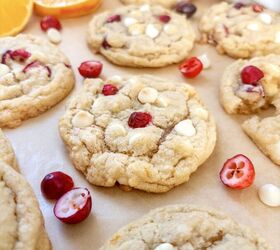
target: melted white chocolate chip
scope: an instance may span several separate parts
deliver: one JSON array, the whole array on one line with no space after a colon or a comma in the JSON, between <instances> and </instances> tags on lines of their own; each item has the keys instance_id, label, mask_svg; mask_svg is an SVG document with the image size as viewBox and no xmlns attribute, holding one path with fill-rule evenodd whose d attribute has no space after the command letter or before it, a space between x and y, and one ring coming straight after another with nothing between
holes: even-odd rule
<instances>
[{"instance_id":1,"label":"melted white chocolate chip","mask_svg":"<svg viewBox=\"0 0 280 250\"><path fill-rule=\"evenodd\" d=\"M6 75L8 73L9 73L10 70L8 66L4 64L1 64L0 62L0 77Z\"/></svg>"},{"instance_id":2,"label":"melted white chocolate chip","mask_svg":"<svg viewBox=\"0 0 280 250\"><path fill-rule=\"evenodd\" d=\"M145 34L151 38L153 38L153 39L157 37L159 34L159 30L152 24L148 24L145 31Z\"/></svg>"},{"instance_id":3,"label":"melted white chocolate chip","mask_svg":"<svg viewBox=\"0 0 280 250\"><path fill-rule=\"evenodd\" d=\"M159 245L153 250L176 250L176 249L175 246L174 248L172 244L168 243L163 243Z\"/></svg>"},{"instance_id":4,"label":"melted white chocolate chip","mask_svg":"<svg viewBox=\"0 0 280 250\"><path fill-rule=\"evenodd\" d=\"M107 128L107 132L113 136L116 137L120 136L124 136L128 133L127 132L124 126L119 122L112 122Z\"/></svg>"},{"instance_id":5,"label":"melted white chocolate chip","mask_svg":"<svg viewBox=\"0 0 280 250\"><path fill-rule=\"evenodd\" d=\"M138 96L138 100L142 103L154 103L156 100L158 96L158 91L156 89L148 87L143 88L139 93Z\"/></svg>"},{"instance_id":6,"label":"melted white chocolate chip","mask_svg":"<svg viewBox=\"0 0 280 250\"><path fill-rule=\"evenodd\" d=\"M136 19L130 17L126 17L123 22L126 27L128 27L138 22Z\"/></svg>"},{"instance_id":7,"label":"melted white chocolate chip","mask_svg":"<svg viewBox=\"0 0 280 250\"><path fill-rule=\"evenodd\" d=\"M93 124L94 120L93 116L88 112L84 111L80 111L73 117L72 122L73 126L80 128L81 128L87 127Z\"/></svg>"},{"instance_id":8,"label":"melted white chocolate chip","mask_svg":"<svg viewBox=\"0 0 280 250\"><path fill-rule=\"evenodd\" d=\"M259 31L259 25L256 23L251 23L247 25L247 29L253 31Z\"/></svg>"},{"instance_id":9,"label":"melted white chocolate chip","mask_svg":"<svg viewBox=\"0 0 280 250\"><path fill-rule=\"evenodd\" d=\"M158 97L155 102L155 104L159 106L160 107L167 107L169 105L169 101L168 98L167 98L163 96L158 96Z\"/></svg>"},{"instance_id":10,"label":"melted white chocolate chip","mask_svg":"<svg viewBox=\"0 0 280 250\"><path fill-rule=\"evenodd\" d=\"M51 42L56 44L61 42L62 38L61 39L61 34L58 30L54 28L51 28L47 30L47 36L48 38Z\"/></svg>"},{"instance_id":11,"label":"melted white chocolate chip","mask_svg":"<svg viewBox=\"0 0 280 250\"><path fill-rule=\"evenodd\" d=\"M142 24L141 24L138 23L134 24L128 27L128 30L130 34L134 36L143 34L145 30L144 25Z\"/></svg>"},{"instance_id":12,"label":"melted white chocolate chip","mask_svg":"<svg viewBox=\"0 0 280 250\"><path fill-rule=\"evenodd\" d=\"M264 23L267 24L271 24L272 23L272 19L271 15L270 15L266 13L260 13L259 16L260 20Z\"/></svg>"},{"instance_id":13,"label":"melted white chocolate chip","mask_svg":"<svg viewBox=\"0 0 280 250\"><path fill-rule=\"evenodd\" d=\"M165 28L163 28L165 33L169 35L172 35L177 33L178 31L178 30L177 26L176 26L172 24L168 24L163 27Z\"/></svg>"},{"instance_id":14,"label":"melted white chocolate chip","mask_svg":"<svg viewBox=\"0 0 280 250\"><path fill-rule=\"evenodd\" d=\"M150 5L149 4L145 4L145 5L140 6L140 11L145 12L150 11Z\"/></svg>"},{"instance_id":15,"label":"melted white chocolate chip","mask_svg":"<svg viewBox=\"0 0 280 250\"><path fill-rule=\"evenodd\" d=\"M179 135L186 136L190 137L195 135L196 134L196 130L194 126L192 121L189 119L185 119L187 120L184 120L180 122L176 125L174 129L175 129L175 130Z\"/></svg>"},{"instance_id":16,"label":"melted white chocolate chip","mask_svg":"<svg viewBox=\"0 0 280 250\"><path fill-rule=\"evenodd\" d=\"M265 204L269 206L274 207L280 206L280 188L272 184L265 184L260 188L258 192L260 200Z\"/></svg>"}]
</instances>

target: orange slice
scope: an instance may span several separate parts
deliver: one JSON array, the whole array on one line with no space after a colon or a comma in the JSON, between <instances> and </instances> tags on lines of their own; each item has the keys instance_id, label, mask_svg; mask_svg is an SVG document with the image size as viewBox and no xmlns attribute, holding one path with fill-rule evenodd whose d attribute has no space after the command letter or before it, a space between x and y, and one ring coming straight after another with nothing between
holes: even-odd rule
<instances>
[{"instance_id":1,"label":"orange slice","mask_svg":"<svg viewBox=\"0 0 280 250\"><path fill-rule=\"evenodd\" d=\"M33 0L0 0L0 36L3 36L14 35L20 32L26 25L31 17L33 4Z\"/></svg>"},{"instance_id":2,"label":"orange slice","mask_svg":"<svg viewBox=\"0 0 280 250\"><path fill-rule=\"evenodd\" d=\"M95 10L101 4L102 0L34 0L35 6L35 12L39 15L43 16L50 15L58 17L76 17L88 14Z\"/></svg>"}]
</instances>

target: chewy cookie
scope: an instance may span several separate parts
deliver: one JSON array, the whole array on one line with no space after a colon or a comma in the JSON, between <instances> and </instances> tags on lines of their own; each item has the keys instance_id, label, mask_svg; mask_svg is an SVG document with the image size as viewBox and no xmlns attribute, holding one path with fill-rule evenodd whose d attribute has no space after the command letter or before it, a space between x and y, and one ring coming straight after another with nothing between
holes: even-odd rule
<instances>
[{"instance_id":1,"label":"chewy cookie","mask_svg":"<svg viewBox=\"0 0 280 250\"><path fill-rule=\"evenodd\" d=\"M195 34L191 24L186 18L160 6L152 6L146 5L142 6L136 5L131 6L122 7L111 12L106 12L95 16L89 25L88 34L88 42L94 51L103 54L107 59L116 64L131 67L160 67L179 62L185 58L193 47L195 38Z\"/></svg>"},{"instance_id":2,"label":"chewy cookie","mask_svg":"<svg viewBox=\"0 0 280 250\"><path fill-rule=\"evenodd\" d=\"M204 15L201 19L199 26L199 28L202 34L202 40L214 45L220 53L224 54L225 53L235 58L250 58L250 57L267 55L271 53L280 54L280 14L257 5L251 5L231 4L224 2L222 2L211 7Z\"/></svg>"},{"instance_id":3,"label":"chewy cookie","mask_svg":"<svg viewBox=\"0 0 280 250\"><path fill-rule=\"evenodd\" d=\"M235 62L226 69L222 78L222 82L220 90L220 96L221 102L228 114L251 114L267 108L272 105L276 108L276 113L279 114L280 102L280 97L279 93L280 85L280 55L270 55L263 57L259 57L249 60L239 60ZM280 164L280 128L279 124L280 118L278 115L274 117L269 117L262 120L258 117L254 117L246 121L242 126L245 132L248 134L261 150L277 164Z\"/></svg>"},{"instance_id":4,"label":"chewy cookie","mask_svg":"<svg viewBox=\"0 0 280 250\"><path fill-rule=\"evenodd\" d=\"M192 173L207 159L214 149L216 138L216 128L213 118L203 105L195 90L190 85L183 83L176 83L147 75L131 77L123 77L117 76L110 78L106 81L99 79L92 80L86 79L83 88L70 102L65 115L61 119L59 127L61 135L70 153L71 158L76 168L84 173L89 182L96 185L110 187L117 183L134 188L156 193L165 192L187 181Z\"/></svg>"},{"instance_id":5,"label":"chewy cookie","mask_svg":"<svg viewBox=\"0 0 280 250\"><path fill-rule=\"evenodd\" d=\"M174 6L178 2L180 1L178 0L121 0L122 3L127 4L148 4L157 5L155 4L161 5L165 7L170 8Z\"/></svg>"},{"instance_id":6,"label":"chewy cookie","mask_svg":"<svg viewBox=\"0 0 280 250\"><path fill-rule=\"evenodd\" d=\"M68 60L57 47L51 44L47 41L38 37L27 35L19 35L15 37L6 37L0 39L0 127L7 127L11 128L19 126L26 119L37 116L52 107L68 95L74 84L74 75L72 71Z\"/></svg>"},{"instance_id":7,"label":"chewy cookie","mask_svg":"<svg viewBox=\"0 0 280 250\"><path fill-rule=\"evenodd\" d=\"M226 215L211 209L182 205L174 205L153 210L142 218L124 227L117 232L112 237L100 250L124 250L128 249L147 250L172 250L205 249L234 250L238 249L243 250L269 250L273 249L263 239L248 228L239 224Z\"/></svg>"}]
</instances>

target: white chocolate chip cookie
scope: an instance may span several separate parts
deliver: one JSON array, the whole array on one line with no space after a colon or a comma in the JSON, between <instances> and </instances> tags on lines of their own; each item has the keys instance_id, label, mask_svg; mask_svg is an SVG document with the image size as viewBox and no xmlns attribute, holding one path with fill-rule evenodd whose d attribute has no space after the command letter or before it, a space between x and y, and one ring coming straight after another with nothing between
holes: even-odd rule
<instances>
[{"instance_id":1,"label":"white chocolate chip cookie","mask_svg":"<svg viewBox=\"0 0 280 250\"><path fill-rule=\"evenodd\" d=\"M143 6L138 6L134 5L132 6L122 7L113 11L100 14L95 16L89 25L88 34L88 43L96 53L101 53L109 60L114 63L119 65L131 67L161 67L179 62L187 57L194 44L195 36L194 30L190 22L186 18L160 6L150 6L148 10L143 11Z\"/></svg>"},{"instance_id":2,"label":"white chocolate chip cookie","mask_svg":"<svg viewBox=\"0 0 280 250\"><path fill-rule=\"evenodd\" d=\"M12 168L1 160L0 161L0 219L1 223L0 232L0 249L7 250L23 249L34 250L51 250L51 245L44 228L44 222L39 207L38 203L31 188L24 178Z\"/></svg>"},{"instance_id":3,"label":"white chocolate chip cookie","mask_svg":"<svg viewBox=\"0 0 280 250\"><path fill-rule=\"evenodd\" d=\"M68 60L57 47L51 44L47 41L41 38L29 35L19 35L15 37L5 37L0 39L0 127L7 127L11 128L19 126L26 119L37 116L49 109L68 95L74 84L74 75Z\"/></svg>"},{"instance_id":4,"label":"white chocolate chip cookie","mask_svg":"<svg viewBox=\"0 0 280 250\"><path fill-rule=\"evenodd\" d=\"M174 6L178 2L180 1L176 0L121 0L122 3L127 4L141 4L142 6L142 10L145 11L149 10L150 5L161 5L165 7L170 8Z\"/></svg>"},{"instance_id":5,"label":"white chocolate chip cookie","mask_svg":"<svg viewBox=\"0 0 280 250\"><path fill-rule=\"evenodd\" d=\"M243 250L272 250L271 246L262 238L250 229L236 222L228 216L220 212L207 208L203 208L186 205L173 205L153 210L138 220L130 224L125 226L115 233L111 238L100 250L124 250L128 249L147 250L200 250L205 249L234 250L238 249Z\"/></svg>"},{"instance_id":6,"label":"white chocolate chip cookie","mask_svg":"<svg viewBox=\"0 0 280 250\"><path fill-rule=\"evenodd\" d=\"M60 133L69 151L71 159L77 169L83 172L89 182L95 185L110 187L115 185L116 183L138 189L156 193L165 192L180 184L187 182L191 174L207 159L214 149L216 138L216 127L212 117L203 105L195 90L190 85L183 83L176 83L147 75L131 77L120 77L115 81L116 77L109 78L106 82L100 79L86 79L83 88L70 102L66 112L60 121L59 127ZM111 96L108 90L112 86L118 89L117 94L114 90ZM106 92L103 91L105 85Z\"/></svg>"},{"instance_id":7,"label":"white chocolate chip cookie","mask_svg":"<svg viewBox=\"0 0 280 250\"><path fill-rule=\"evenodd\" d=\"M273 105L276 109L276 116L269 117L262 120L260 117L254 117L244 122L242 126L245 132L270 159L277 164L280 165L280 120L279 112L280 106L280 97L279 93L280 85L280 55L271 55L263 57L257 57L250 60L239 60L235 62L226 69L223 76L220 91L220 100L227 113L232 114L249 114L256 113ZM257 82L253 84L243 83L242 78L242 72L246 67L250 67L253 66L259 68L263 73L263 77Z\"/></svg>"},{"instance_id":8,"label":"white chocolate chip cookie","mask_svg":"<svg viewBox=\"0 0 280 250\"><path fill-rule=\"evenodd\" d=\"M240 8L234 7L234 4L229 4L225 2L212 6L204 15L201 19L199 26L199 28L202 34L202 40L214 45L220 53L228 55L235 58L250 58L250 57L267 55L271 53L280 54L280 14L261 7L255 11L252 5L248 5Z\"/></svg>"}]
</instances>

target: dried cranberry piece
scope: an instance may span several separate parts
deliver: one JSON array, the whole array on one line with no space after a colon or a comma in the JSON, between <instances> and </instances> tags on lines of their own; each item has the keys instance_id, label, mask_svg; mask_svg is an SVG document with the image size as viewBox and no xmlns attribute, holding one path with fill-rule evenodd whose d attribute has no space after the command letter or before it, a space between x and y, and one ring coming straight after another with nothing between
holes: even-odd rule
<instances>
[{"instance_id":1,"label":"dried cranberry piece","mask_svg":"<svg viewBox=\"0 0 280 250\"><path fill-rule=\"evenodd\" d=\"M53 28L59 30L63 29L62 28L62 27L59 21L56 17L52 16L46 16L41 20L40 24L41 28L43 31L47 31L49 28Z\"/></svg>"},{"instance_id":2,"label":"dried cranberry piece","mask_svg":"<svg viewBox=\"0 0 280 250\"><path fill-rule=\"evenodd\" d=\"M31 56L31 53L30 53L24 49L16 49L18 50L11 51L10 55L12 59L20 62L23 62Z\"/></svg>"},{"instance_id":3,"label":"dried cranberry piece","mask_svg":"<svg viewBox=\"0 0 280 250\"><path fill-rule=\"evenodd\" d=\"M133 112L130 116L128 121L128 125L132 128L143 128L147 126L152 120L152 116L149 113L145 112Z\"/></svg>"},{"instance_id":4,"label":"dried cranberry piece","mask_svg":"<svg viewBox=\"0 0 280 250\"><path fill-rule=\"evenodd\" d=\"M3 64L7 64L8 60L12 58L11 53L12 51L11 50L7 50L2 56L1 63Z\"/></svg>"},{"instance_id":5,"label":"dried cranberry piece","mask_svg":"<svg viewBox=\"0 0 280 250\"><path fill-rule=\"evenodd\" d=\"M166 23L170 22L171 18L170 16L166 15L161 15L158 17L161 22Z\"/></svg>"},{"instance_id":6,"label":"dried cranberry piece","mask_svg":"<svg viewBox=\"0 0 280 250\"><path fill-rule=\"evenodd\" d=\"M78 69L80 74L84 77L89 78L94 78L98 77L101 73L102 72L103 64L101 62L92 60L90 61L86 61L81 64Z\"/></svg>"},{"instance_id":7,"label":"dried cranberry piece","mask_svg":"<svg viewBox=\"0 0 280 250\"><path fill-rule=\"evenodd\" d=\"M262 6L258 4L253 4L252 7L253 11L257 13L263 12L264 9L263 6Z\"/></svg>"},{"instance_id":8,"label":"dried cranberry piece","mask_svg":"<svg viewBox=\"0 0 280 250\"><path fill-rule=\"evenodd\" d=\"M240 9L246 6L246 5L240 2L238 2L234 4L234 8L239 10Z\"/></svg>"},{"instance_id":9,"label":"dried cranberry piece","mask_svg":"<svg viewBox=\"0 0 280 250\"><path fill-rule=\"evenodd\" d=\"M108 49L112 48L110 47L112 46L108 43L106 39L104 39L102 43L102 47L107 50Z\"/></svg>"},{"instance_id":10,"label":"dried cranberry piece","mask_svg":"<svg viewBox=\"0 0 280 250\"><path fill-rule=\"evenodd\" d=\"M115 86L111 84L106 84L103 86L102 93L103 95L107 96L112 95L114 95L118 92L118 88Z\"/></svg>"},{"instance_id":11,"label":"dried cranberry piece","mask_svg":"<svg viewBox=\"0 0 280 250\"><path fill-rule=\"evenodd\" d=\"M44 65L38 61L34 61L30 63L25 66L23 70L24 73L28 72L31 68L39 67L43 67L46 71L47 69L48 75L48 77L51 77L51 71L49 67L45 65Z\"/></svg>"},{"instance_id":12,"label":"dried cranberry piece","mask_svg":"<svg viewBox=\"0 0 280 250\"><path fill-rule=\"evenodd\" d=\"M192 17L195 13L197 11L197 7L194 4L186 2L187 1L182 1L178 3L177 4L175 8L175 10L179 13L185 14L187 17L188 18Z\"/></svg>"},{"instance_id":13,"label":"dried cranberry piece","mask_svg":"<svg viewBox=\"0 0 280 250\"><path fill-rule=\"evenodd\" d=\"M241 78L243 83L248 84L257 85L258 81L262 79L264 76L264 72L255 66L251 65L248 66L244 67L242 71L241 72Z\"/></svg>"},{"instance_id":14,"label":"dried cranberry piece","mask_svg":"<svg viewBox=\"0 0 280 250\"><path fill-rule=\"evenodd\" d=\"M119 15L112 15L114 16L110 16L107 20L107 23L120 22L121 20L121 16Z\"/></svg>"}]
</instances>

